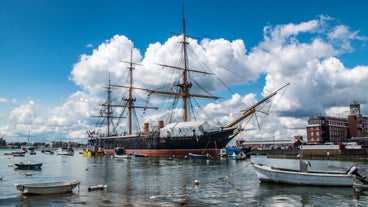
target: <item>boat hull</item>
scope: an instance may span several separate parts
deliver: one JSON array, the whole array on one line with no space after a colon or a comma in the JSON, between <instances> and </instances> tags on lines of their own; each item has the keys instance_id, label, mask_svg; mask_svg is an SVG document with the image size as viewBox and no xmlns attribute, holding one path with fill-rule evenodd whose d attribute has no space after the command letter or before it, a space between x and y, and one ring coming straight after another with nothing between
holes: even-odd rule
<instances>
[{"instance_id":1,"label":"boat hull","mask_svg":"<svg viewBox=\"0 0 368 207\"><path fill-rule=\"evenodd\" d=\"M209 157L210 156L206 154L202 155L204 154L199 154L189 153L189 157L192 159L208 159Z\"/></svg>"},{"instance_id":2,"label":"boat hull","mask_svg":"<svg viewBox=\"0 0 368 207\"><path fill-rule=\"evenodd\" d=\"M225 147L230 142L233 137L231 136L235 129L236 128L230 128L198 136L187 136L165 137L161 137L157 134L145 134L137 136L122 136L102 137L90 138L88 144L101 146L107 154L114 154L114 147L124 147L127 154L135 152L152 156L186 156L190 153L203 154L210 154L211 156L215 156L219 155L221 149Z\"/></svg>"},{"instance_id":3,"label":"boat hull","mask_svg":"<svg viewBox=\"0 0 368 207\"><path fill-rule=\"evenodd\" d=\"M134 152L129 153L130 156L135 157L148 157L148 155L146 154L144 154L137 152L134 151Z\"/></svg>"},{"instance_id":4,"label":"boat hull","mask_svg":"<svg viewBox=\"0 0 368 207\"><path fill-rule=\"evenodd\" d=\"M341 172L303 172L291 170L284 170L258 164L254 164L253 166L257 176L261 181L268 182L287 184L298 185L325 186L335 186L348 187L352 187L354 182L354 176Z\"/></svg>"},{"instance_id":5,"label":"boat hull","mask_svg":"<svg viewBox=\"0 0 368 207\"><path fill-rule=\"evenodd\" d=\"M130 159L131 157L131 156L127 154L123 155L115 155L114 153L114 158L117 159Z\"/></svg>"},{"instance_id":6,"label":"boat hull","mask_svg":"<svg viewBox=\"0 0 368 207\"><path fill-rule=\"evenodd\" d=\"M91 157L94 156L103 156L104 154L104 152L102 151L96 151L98 152L90 151L83 151L82 155L83 153L83 156Z\"/></svg>"},{"instance_id":7,"label":"boat hull","mask_svg":"<svg viewBox=\"0 0 368 207\"><path fill-rule=\"evenodd\" d=\"M15 157L24 157L26 152L25 151L21 151L19 152L12 152L11 154Z\"/></svg>"},{"instance_id":8,"label":"boat hull","mask_svg":"<svg viewBox=\"0 0 368 207\"><path fill-rule=\"evenodd\" d=\"M61 155L72 156L74 155L74 150L65 148L59 148L57 151L57 155Z\"/></svg>"},{"instance_id":9,"label":"boat hull","mask_svg":"<svg viewBox=\"0 0 368 207\"><path fill-rule=\"evenodd\" d=\"M75 154L72 152L57 152L58 155L64 155L68 156L72 156Z\"/></svg>"},{"instance_id":10,"label":"boat hull","mask_svg":"<svg viewBox=\"0 0 368 207\"><path fill-rule=\"evenodd\" d=\"M37 195L55 194L71 192L73 191L73 189L79 185L80 181L74 181L70 182L52 182L42 183L22 184L16 184L16 189L20 191L23 194L33 194Z\"/></svg>"},{"instance_id":11,"label":"boat hull","mask_svg":"<svg viewBox=\"0 0 368 207\"><path fill-rule=\"evenodd\" d=\"M40 170L42 165L42 163L17 163L13 164L17 167L14 169L21 170Z\"/></svg>"},{"instance_id":12,"label":"boat hull","mask_svg":"<svg viewBox=\"0 0 368 207\"><path fill-rule=\"evenodd\" d=\"M126 153L126 150L122 147L116 147L114 150L114 158L117 159L130 159L131 157L130 155Z\"/></svg>"}]
</instances>

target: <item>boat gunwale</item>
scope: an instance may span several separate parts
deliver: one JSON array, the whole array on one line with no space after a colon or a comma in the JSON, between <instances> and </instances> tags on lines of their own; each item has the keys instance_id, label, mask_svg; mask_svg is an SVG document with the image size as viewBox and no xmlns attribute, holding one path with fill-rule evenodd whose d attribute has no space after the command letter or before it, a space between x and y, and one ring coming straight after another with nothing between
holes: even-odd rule
<instances>
[{"instance_id":1,"label":"boat gunwale","mask_svg":"<svg viewBox=\"0 0 368 207\"><path fill-rule=\"evenodd\" d=\"M75 187L79 186L80 182L79 180L74 180L70 182L63 181L45 182L37 183L17 184L15 184L17 190L18 190L23 194L45 195L50 194L56 194L63 193L72 192ZM55 189L59 189L56 192ZM46 191L50 190L49 191L49 192Z\"/></svg>"},{"instance_id":2,"label":"boat gunwale","mask_svg":"<svg viewBox=\"0 0 368 207\"><path fill-rule=\"evenodd\" d=\"M315 173L295 171L284 171L272 169L272 167L261 164L253 164L254 170L259 180L265 182L271 183L291 185L312 186L318 186L325 187L329 186L338 187L353 187L355 180L355 176L351 174L345 173L338 174L334 173ZM341 179L336 182L332 182L332 179ZM287 176L294 176L294 177L286 179ZM309 177L310 178L314 178L314 180L305 179Z\"/></svg>"},{"instance_id":3,"label":"boat gunwale","mask_svg":"<svg viewBox=\"0 0 368 207\"><path fill-rule=\"evenodd\" d=\"M80 181L65 182L63 181L57 181L53 182L49 182L35 183L18 184L14 184L17 186L22 186L35 188L46 187L58 187L65 186L76 185L80 183Z\"/></svg>"},{"instance_id":4,"label":"boat gunwale","mask_svg":"<svg viewBox=\"0 0 368 207\"><path fill-rule=\"evenodd\" d=\"M165 138L178 139L189 139L193 138L193 135L187 136L153 136L159 134L159 132L152 132L150 133L142 133L130 135L125 135L105 136L95 136L88 139L89 140L100 140L119 139L124 139L133 138L133 139L138 137L147 139L154 138L161 139ZM227 128L221 128L221 130L217 131L211 131L205 132L207 133L201 136L209 136L212 134L216 134L220 132L224 133L224 132L237 130L236 129L235 127L231 127ZM233 138L228 138L231 139Z\"/></svg>"},{"instance_id":5,"label":"boat gunwale","mask_svg":"<svg viewBox=\"0 0 368 207\"><path fill-rule=\"evenodd\" d=\"M308 171L304 172L297 170L284 168L280 168L262 165L258 164L254 164L257 168L262 170L274 173L283 173L297 175L306 175L304 176L312 175L317 176L326 177L326 175L332 177L349 177L353 178L353 176L344 172L334 171Z\"/></svg>"}]
</instances>

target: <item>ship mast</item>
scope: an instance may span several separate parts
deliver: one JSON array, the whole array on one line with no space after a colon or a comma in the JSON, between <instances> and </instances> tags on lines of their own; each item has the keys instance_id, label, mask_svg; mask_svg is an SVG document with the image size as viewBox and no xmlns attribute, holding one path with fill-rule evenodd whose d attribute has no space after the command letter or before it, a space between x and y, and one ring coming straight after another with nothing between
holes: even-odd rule
<instances>
[{"instance_id":1,"label":"ship mast","mask_svg":"<svg viewBox=\"0 0 368 207\"><path fill-rule=\"evenodd\" d=\"M180 70L182 70L182 83L175 84L182 89L179 92L175 91L168 91L146 90L152 93L154 93L168 95L173 95L180 96L182 100L183 104L183 121L188 123L189 119L188 113L189 100L191 97L204 98L208 98L215 99L219 98L219 97L211 95L195 94L190 93L190 89L192 85L189 81L188 77L188 73L191 72L205 74L212 74L207 72L196 70L189 69L188 64L188 62L187 47L189 43L187 40L186 28L184 12L184 7L183 5L182 12L182 19L183 31L182 35L183 39L180 43L182 44L183 57L184 61L184 66L182 67L168 65L162 64L157 64L166 68L170 68Z\"/></svg>"},{"instance_id":2,"label":"ship mast","mask_svg":"<svg viewBox=\"0 0 368 207\"><path fill-rule=\"evenodd\" d=\"M111 115L112 115L111 108L111 86L110 79L109 77L109 81L107 89L107 104L106 102L107 110L106 114L107 122L107 136L110 136L110 131Z\"/></svg>"},{"instance_id":3,"label":"ship mast","mask_svg":"<svg viewBox=\"0 0 368 207\"><path fill-rule=\"evenodd\" d=\"M111 108L111 92L110 77L109 80L107 88L106 86L107 98L106 103L102 104L99 105L107 108L105 109L107 110L105 113L103 109L100 110L100 114L97 116L91 116L94 117L102 117L106 118L107 124L106 132L107 136L110 136L110 132L111 116L112 115Z\"/></svg>"},{"instance_id":4,"label":"ship mast","mask_svg":"<svg viewBox=\"0 0 368 207\"><path fill-rule=\"evenodd\" d=\"M180 43L182 43L184 58L184 62L183 79L183 83L180 87L182 88L183 92L183 97L182 95L183 103L183 121L186 122L188 121L188 105L189 89L191 88L191 84L188 84L188 65L187 46L188 42L187 41L186 29L184 11L184 6L183 4L182 14L182 18L183 32L182 37L183 35L183 41Z\"/></svg>"},{"instance_id":5,"label":"ship mast","mask_svg":"<svg viewBox=\"0 0 368 207\"><path fill-rule=\"evenodd\" d=\"M133 97L133 73L134 67L133 69L132 55L133 51L131 47L131 52L130 61L128 69L129 69L129 98L126 100L128 104L128 133L131 134L132 134L132 112L134 105L135 100Z\"/></svg>"},{"instance_id":6,"label":"ship mast","mask_svg":"<svg viewBox=\"0 0 368 207\"><path fill-rule=\"evenodd\" d=\"M110 82L110 77L109 79L107 88L106 86L107 98L106 103L98 105L101 106L105 109L101 109L100 112L101 113L97 116L91 116L100 118L101 117L106 118L107 123L105 124L107 125L106 132L106 136L111 136L111 124L113 123L112 119L115 118L126 118L123 116L113 116L112 107L124 107L121 105L116 105L112 104L111 98L111 94L112 90L111 91L112 84ZM106 111L103 110L106 109Z\"/></svg>"},{"instance_id":7,"label":"ship mast","mask_svg":"<svg viewBox=\"0 0 368 207\"><path fill-rule=\"evenodd\" d=\"M256 112L256 107L257 107L265 102L274 96L281 90L287 86L291 84L289 83L287 83L287 84L278 89L264 98L260 101L253 105L243 112L243 114L238 118L224 127L224 128L228 128L232 127L240 122L251 115Z\"/></svg>"},{"instance_id":8,"label":"ship mast","mask_svg":"<svg viewBox=\"0 0 368 207\"><path fill-rule=\"evenodd\" d=\"M118 87L127 88L128 90L128 98L124 98L122 99L126 102L126 106L128 110L128 118L127 122L128 126L128 135L132 135L133 133L133 116L134 110L135 108L152 109L157 109L157 107L141 106L137 106L135 105L136 99L133 95L133 91L136 89L143 90L147 91L149 89L145 89L139 88L134 87L134 82L133 75L134 65L141 65L133 62L133 50L131 46L131 52L130 61L121 61L127 63L130 65L126 68L129 70L129 86L117 85L111 85L114 87Z\"/></svg>"}]
</instances>

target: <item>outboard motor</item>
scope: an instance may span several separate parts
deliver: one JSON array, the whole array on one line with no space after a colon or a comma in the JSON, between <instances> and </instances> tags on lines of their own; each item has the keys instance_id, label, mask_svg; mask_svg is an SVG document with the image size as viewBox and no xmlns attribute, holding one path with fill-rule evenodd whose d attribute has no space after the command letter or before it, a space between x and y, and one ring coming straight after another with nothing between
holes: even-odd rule
<instances>
[{"instance_id":1,"label":"outboard motor","mask_svg":"<svg viewBox=\"0 0 368 207\"><path fill-rule=\"evenodd\" d=\"M346 172L346 173L350 175L355 175L356 178L360 181L365 184L368 184L368 179L367 181L366 177L361 176L358 172L358 168L355 166L350 167Z\"/></svg>"},{"instance_id":2,"label":"outboard motor","mask_svg":"<svg viewBox=\"0 0 368 207\"><path fill-rule=\"evenodd\" d=\"M349 168L346 173L349 174L355 175L359 175L358 170L359 169L355 166L353 166Z\"/></svg>"}]
</instances>

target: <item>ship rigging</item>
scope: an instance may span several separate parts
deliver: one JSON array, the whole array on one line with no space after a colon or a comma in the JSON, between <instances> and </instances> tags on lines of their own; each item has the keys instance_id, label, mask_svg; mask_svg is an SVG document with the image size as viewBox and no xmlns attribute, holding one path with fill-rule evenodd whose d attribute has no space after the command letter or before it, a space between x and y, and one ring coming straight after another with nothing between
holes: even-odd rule
<instances>
[{"instance_id":1,"label":"ship rigging","mask_svg":"<svg viewBox=\"0 0 368 207\"><path fill-rule=\"evenodd\" d=\"M218 155L221 148L225 147L239 132L236 126L243 120L256 112L256 108L266 102L289 84L286 84L257 103L243 111L238 118L224 126L212 126L206 121L194 121L189 119L189 109L191 105L190 98L217 99L220 97L209 94L192 93L191 90L193 85L190 81L190 73L196 74L211 75L211 73L203 71L190 69L188 60L187 49L189 44L185 26L184 9L183 10L182 18L183 30L181 42L183 58L183 66L176 66L164 64L157 64L163 68L180 71L180 81L174 84L176 89L171 91L163 90L155 90L135 86L134 83L133 71L135 66L141 65L133 62L133 53L131 48L130 61L122 61L128 64L129 78L128 85L120 85L108 83L107 90L107 103L100 105L104 108L97 117L106 119L106 134L102 135L89 132L89 144L94 145L99 144L107 153L111 153L114 147L124 147L128 153L135 152L151 155L187 155L190 153ZM143 132L133 131L133 117L135 113L135 109L157 109L159 108L146 105L145 106L136 104L137 100L134 94L135 89L147 92L149 95L153 94L180 97L182 105L182 120L178 122L169 123L165 125L163 120L158 121L157 128L153 130L149 130L149 124L145 122ZM128 93L127 97L123 98L124 104L120 105L113 104L111 100L111 89L116 87L126 89ZM110 129L114 118L126 118L128 131L119 134L116 131L116 126ZM123 107L123 112L127 111L127 116L120 115L114 117L112 107Z\"/></svg>"}]
</instances>

